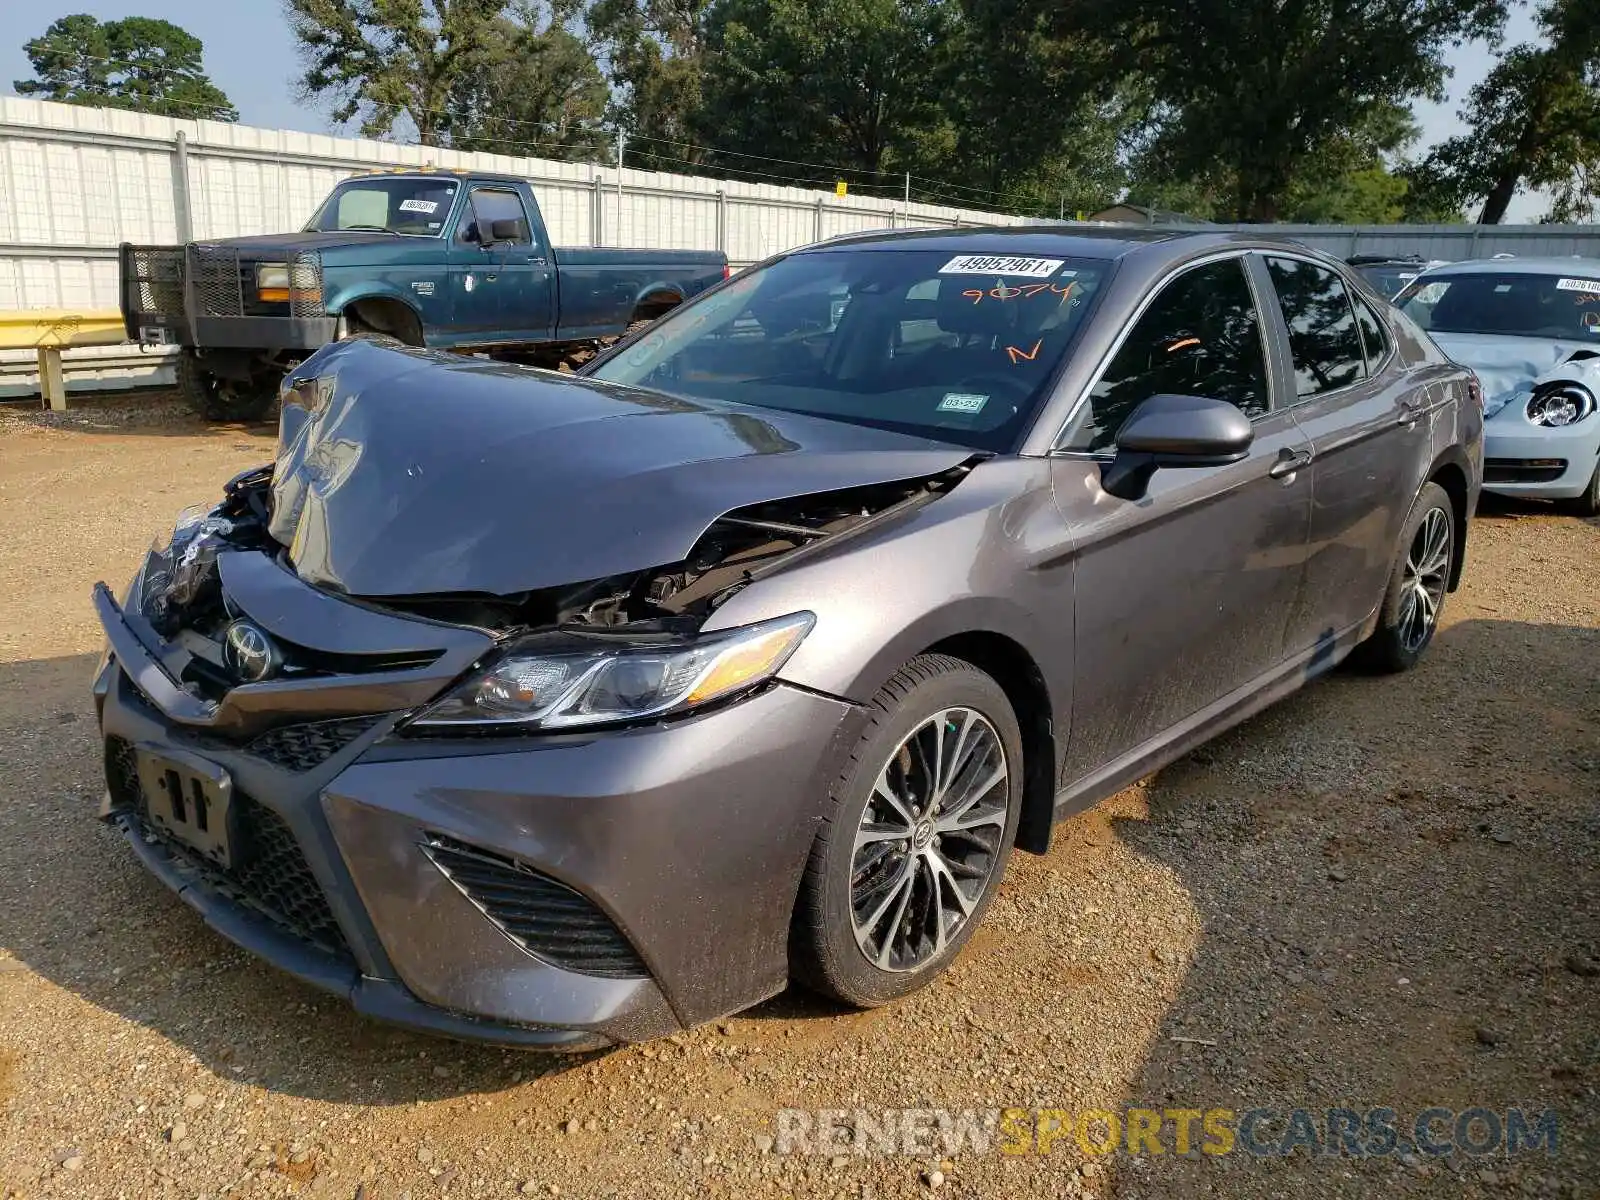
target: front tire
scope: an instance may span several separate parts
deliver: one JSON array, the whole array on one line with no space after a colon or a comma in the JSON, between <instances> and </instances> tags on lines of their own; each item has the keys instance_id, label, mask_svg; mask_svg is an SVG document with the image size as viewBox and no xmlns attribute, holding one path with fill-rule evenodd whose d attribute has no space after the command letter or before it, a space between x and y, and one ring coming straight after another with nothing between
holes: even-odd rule
<instances>
[{"instance_id":1,"label":"front tire","mask_svg":"<svg viewBox=\"0 0 1600 1200\"><path fill-rule=\"evenodd\" d=\"M910 660L871 701L871 719L835 784L803 878L791 938L791 972L798 980L831 997L859 1007L877 1006L923 987L946 969L988 909L1008 860L1020 814L1024 771L1020 728L1005 693L991 677L963 660L929 653Z\"/></svg>"},{"instance_id":2,"label":"front tire","mask_svg":"<svg viewBox=\"0 0 1600 1200\"><path fill-rule=\"evenodd\" d=\"M180 353L176 369L178 390L191 409L204 419L215 421L255 421L264 417L277 398L278 379L270 375L266 377L255 376L248 383L223 379L203 369L195 354L185 349Z\"/></svg>"},{"instance_id":3,"label":"front tire","mask_svg":"<svg viewBox=\"0 0 1600 1200\"><path fill-rule=\"evenodd\" d=\"M1584 518L1600 517L1600 463L1597 464L1584 493L1578 497L1566 501L1561 505L1565 510L1573 515Z\"/></svg>"},{"instance_id":4,"label":"front tire","mask_svg":"<svg viewBox=\"0 0 1600 1200\"><path fill-rule=\"evenodd\" d=\"M1379 623L1371 636L1356 650L1359 664L1380 673L1396 673L1412 669L1420 659L1436 632L1457 555L1453 502L1443 488L1431 482L1423 486L1402 533L1399 552L1379 613Z\"/></svg>"}]
</instances>

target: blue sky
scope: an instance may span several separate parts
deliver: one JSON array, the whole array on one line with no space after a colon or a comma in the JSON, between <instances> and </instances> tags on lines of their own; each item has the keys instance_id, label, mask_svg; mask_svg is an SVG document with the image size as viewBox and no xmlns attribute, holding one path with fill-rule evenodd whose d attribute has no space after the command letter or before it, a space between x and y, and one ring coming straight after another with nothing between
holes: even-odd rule
<instances>
[{"instance_id":1,"label":"blue sky","mask_svg":"<svg viewBox=\"0 0 1600 1200\"><path fill-rule=\"evenodd\" d=\"M183 27L204 41L206 70L239 109L243 123L316 132L331 132L325 113L296 101L293 81L297 68L296 51L278 0L149 0L145 3L104 3L93 0L10 0L0 6L0 91L12 93L14 80L32 77L31 68L21 46L63 14L87 11L104 21L134 15L165 18ZM1494 61L1488 47L1474 44L1452 54L1453 78L1447 103L1421 105L1416 113L1428 145L1458 132L1457 108L1470 87L1482 78ZM1537 196L1520 196L1507 216L1509 221L1538 219L1544 202ZM1518 7L1508 27L1509 42L1530 39L1534 26L1526 7Z\"/></svg>"}]
</instances>

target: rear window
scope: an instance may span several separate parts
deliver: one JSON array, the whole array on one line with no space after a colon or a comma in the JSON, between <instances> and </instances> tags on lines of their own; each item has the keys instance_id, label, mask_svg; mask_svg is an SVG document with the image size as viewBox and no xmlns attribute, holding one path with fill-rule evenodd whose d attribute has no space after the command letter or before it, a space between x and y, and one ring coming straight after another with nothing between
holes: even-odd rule
<instances>
[{"instance_id":1,"label":"rear window","mask_svg":"<svg viewBox=\"0 0 1600 1200\"><path fill-rule=\"evenodd\" d=\"M840 249L795 255L736 277L730 284L661 318L645 338L590 371L595 378L687 397L798 412L906 432L981 449L1007 450L1027 426L1093 307L1109 264L1104 261L1043 256L954 254L947 251Z\"/></svg>"},{"instance_id":2,"label":"rear window","mask_svg":"<svg viewBox=\"0 0 1600 1200\"><path fill-rule=\"evenodd\" d=\"M1600 341L1600 269L1563 274L1538 274L1526 272L1493 272L1453 274L1415 280L1396 299L1396 304L1423 329L1440 333L1469 333Z\"/></svg>"}]
</instances>

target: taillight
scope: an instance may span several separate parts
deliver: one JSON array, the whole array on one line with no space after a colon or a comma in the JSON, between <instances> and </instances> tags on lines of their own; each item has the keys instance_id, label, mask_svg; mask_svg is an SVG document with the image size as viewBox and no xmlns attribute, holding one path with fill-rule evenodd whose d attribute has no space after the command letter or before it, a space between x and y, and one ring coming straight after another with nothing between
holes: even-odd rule
<instances>
[{"instance_id":1,"label":"taillight","mask_svg":"<svg viewBox=\"0 0 1600 1200\"><path fill-rule=\"evenodd\" d=\"M731 266L725 262L722 272L722 279L725 281L731 278Z\"/></svg>"}]
</instances>

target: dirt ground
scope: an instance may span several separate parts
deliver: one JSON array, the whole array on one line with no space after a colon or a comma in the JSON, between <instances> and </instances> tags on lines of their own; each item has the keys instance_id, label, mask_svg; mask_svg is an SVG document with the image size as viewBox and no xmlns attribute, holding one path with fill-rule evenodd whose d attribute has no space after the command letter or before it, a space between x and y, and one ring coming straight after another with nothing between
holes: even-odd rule
<instances>
[{"instance_id":1,"label":"dirt ground","mask_svg":"<svg viewBox=\"0 0 1600 1200\"><path fill-rule=\"evenodd\" d=\"M210 501L228 475L271 457L271 429L202 427L159 403L87 405L62 419L0 412L0 1197L222 1197L804 1196L1600 1197L1600 524L1496 503L1473 522L1466 576L1424 665L1407 677L1374 679L1341 671L1060 829L1048 857L1017 856L987 923L943 982L891 1008L846 1014L795 991L730 1020L661 1042L581 1057L537 1057L435 1041L371 1024L234 949L138 867L120 839L93 819L102 779L88 686L101 641L87 597L95 579L123 584L147 542L182 506ZM1069 1135L1046 1153L778 1154L778 1110L1030 1109L1274 1109L1273 1144L1290 1109L1397 1109L1402 1137L1393 1155L1202 1153L1089 1154ZM1557 1113L1556 1152L1432 1156L1405 1140L1415 1114L1431 1106Z\"/></svg>"}]
</instances>

